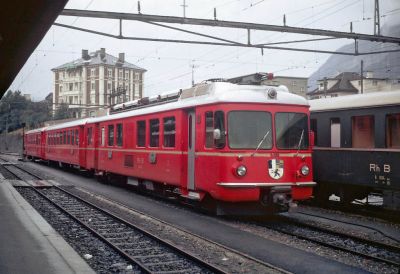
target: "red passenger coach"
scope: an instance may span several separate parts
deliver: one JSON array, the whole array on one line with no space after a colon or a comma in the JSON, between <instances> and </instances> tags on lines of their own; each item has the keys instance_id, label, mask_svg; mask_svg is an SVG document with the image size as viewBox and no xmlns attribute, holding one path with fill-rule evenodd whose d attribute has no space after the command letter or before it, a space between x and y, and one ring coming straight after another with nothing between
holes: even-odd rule
<instances>
[{"instance_id":1,"label":"red passenger coach","mask_svg":"<svg viewBox=\"0 0 400 274\"><path fill-rule=\"evenodd\" d=\"M80 142L83 138L84 130L84 126L87 120L83 119L85 120L80 120L56 125L46 128L46 160L50 161L54 161L60 163L60 165L70 165L81 168L85 168L85 164L86 148L84 143Z\"/></svg>"},{"instance_id":2,"label":"red passenger coach","mask_svg":"<svg viewBox=\"0 0 400 274\"><path fill-rule=\"evenodd\" d=\"M83 130L80 134L80 147L79 166L94 171L97 176L108 178L113 177L148 191L152 191L171 197L192 201L216 210L217 214L244 214L255 215L287 210L292 200L304 200L311 196L313 187L310 137L309 132L309 106L305 99L280 88L264 86L239 85L223 82L212 82L198 85L174 94L168 94L132 102L116 107L112 115L76 122L70 128L66 125L47 129L53 134L59 135L61 130ZM58 153L56 161L72 163L73 154L68 146L67 153ZM65 140L58 135L57 140ZM78 158L74 158L75 164Z\"/></svg>"},{"instance_id":3,"label":"red passenger coach","mask_svg":"<svg viewBox=\"0 0 400 274\"><path fill-rule=\"evenodd\" d=\"M29 158L34 159L45 159L45 140L46 142L45 135L45 129L47 128L41 128L37 129L31 130L25 133L24 140L24 145L25 155L28 155Z\"/></svg>"}]
</instances>

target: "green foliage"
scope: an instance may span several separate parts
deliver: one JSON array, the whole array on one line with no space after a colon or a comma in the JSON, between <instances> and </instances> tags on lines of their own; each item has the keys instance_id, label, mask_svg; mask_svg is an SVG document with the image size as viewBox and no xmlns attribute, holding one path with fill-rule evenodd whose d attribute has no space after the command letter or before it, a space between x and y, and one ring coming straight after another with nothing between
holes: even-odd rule
<instances>
[{"instance_id":1,"label":"green foliage","mask_svg":"<svg viewBox=\"0 0 400 274\"><path fill-rule=\"evenodd\" d=\"M13 91L9 90L3 97L0 102L0 132L4 132L7 128L9 132L17 129L21 128L24 122L28 128L34 128L42 126L43 122L51 119L51 112L52 106L51 102L45 100L38 102L33 102L27 99L22 95L20 91Z\"/></svg>"},{"instance_id":2,"label":"green foliage","mask_svg":"<svg viewBox=\"0 0 400 274\"><path fill-rule=\"evenodd\" d=\"M61 103L55 113L54 118L55 120L59 120L63 119L72 118L72 111L71 111L66 103Z\"/></svg>"}]
</instances>

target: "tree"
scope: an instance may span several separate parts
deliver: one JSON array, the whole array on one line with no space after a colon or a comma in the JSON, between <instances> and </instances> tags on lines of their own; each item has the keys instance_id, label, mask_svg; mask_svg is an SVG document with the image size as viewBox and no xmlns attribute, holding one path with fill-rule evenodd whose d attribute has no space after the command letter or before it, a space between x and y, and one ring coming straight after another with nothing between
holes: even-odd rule
<instances>
[{"instance_id":1,"label":"tree","mask_svg":"<svg viewBox=\"0 0 400 274\"><path fill-rule=\"evenodd\" d=\"M71 118L72 116L72 111L71 111L66 103L61 103L58 108L57 108L55 112L54 119L57 120Z\"/></svg>"}]
</instances>

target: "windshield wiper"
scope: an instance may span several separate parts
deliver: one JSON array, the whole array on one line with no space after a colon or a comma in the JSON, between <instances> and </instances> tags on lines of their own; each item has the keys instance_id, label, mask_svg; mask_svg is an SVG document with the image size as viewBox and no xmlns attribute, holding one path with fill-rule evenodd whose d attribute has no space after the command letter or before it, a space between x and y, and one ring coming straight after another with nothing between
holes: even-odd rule
<instances>
[{"instance_id":1,"label":"windshield wiper","mask_svg":"<svg viewBox=\"0 0 400 274\"><path fill-rule=\"evenodd\" d=\"M267 132L259 143L257 147L256 146L256 150L252 153L251 157L253 157L260 147L268 135L269 135L270 131L269 129L268 132Z\"/></svg>"},{"instance_id":2,"label":"windshield wiper","mask_svg":"<svg viewBox=\"0 0 400 274\"><path fill-rule=\"evenodd\" d=\"M303 128L301 135L298 146L296 154L296 158L297 157L300 149L304 134L304 130Z\"/></svg>"}]
</instances>

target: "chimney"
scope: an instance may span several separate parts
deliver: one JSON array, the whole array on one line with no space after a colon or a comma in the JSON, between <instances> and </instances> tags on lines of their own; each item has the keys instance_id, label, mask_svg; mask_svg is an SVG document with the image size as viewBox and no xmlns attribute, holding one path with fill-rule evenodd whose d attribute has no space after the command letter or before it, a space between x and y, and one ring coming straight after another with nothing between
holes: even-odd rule
<instances>
[{"instance_id":1,"label":"chimney","mask_svg":"<svg viewBox=\"0 0 400 274\"><path fill-rule=\"evenodd\" d=\"M86 60L90 59L89 55L88 50L82 49L82 59Z\"/></svg>"},{"instance_id":2,"label":"chimney","mask_svg":"<svg viewBox=\"0 0 400 274\"><path fill-rule=\"evenodd\" d=\"M118 62L123 63L125 62L125 53L119 53L119 55Z\"/></svg>"},{"instance_id":3,"label":"chimney","mask_svg":"<svg viewBox=\"0 0 400 274\"><path fill-rule=\"evenodd\" d=\"M100 59L104 59L106 55L105 48L100 48Z\"/></svg>"}]
</instances>

